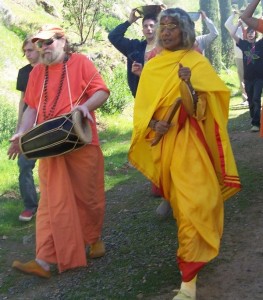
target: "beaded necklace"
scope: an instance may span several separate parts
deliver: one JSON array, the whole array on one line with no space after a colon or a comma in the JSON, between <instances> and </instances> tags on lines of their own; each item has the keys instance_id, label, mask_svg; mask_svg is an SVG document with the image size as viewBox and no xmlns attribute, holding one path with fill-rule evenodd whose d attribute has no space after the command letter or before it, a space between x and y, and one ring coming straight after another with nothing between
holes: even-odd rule
<instances>
[{"instance_id":1,"label":"beaded necklace","mask_svg":"<svg viewBox=\"0 0 263 300\"><path fill-rule=\"evenodd\" d=\"M66 72L66 62L68 61L68 57L66 55L63 61L62 71L59 85L57 94L52 105L50 110L48 114L47 113L46 108L48 101L48 95L47 91L49 75L48 77L48 66L45 67L44 83L43 94L44 92L43 108L43 112L44 120L47 120L53 117L56 106L61 93L64 80Z\"/></svg>"}]
</instances>

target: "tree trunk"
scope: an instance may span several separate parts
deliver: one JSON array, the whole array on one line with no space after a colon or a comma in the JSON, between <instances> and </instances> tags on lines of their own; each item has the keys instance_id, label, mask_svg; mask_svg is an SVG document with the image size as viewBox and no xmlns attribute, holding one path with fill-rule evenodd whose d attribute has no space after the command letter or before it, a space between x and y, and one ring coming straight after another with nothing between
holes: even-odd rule
<instances>
[{"instance_id":1,"label":"tree trunk","mask_svg":"<svg viewBox=\"0 0 263 300\"><path fill-rule=\"evenodd\" d=\"M212 42L209 48L205 50L205 54L206 56L210 61L213 66L216 70L218 72L222 71L221 70L221 28L219 20L219 7L218 0L200 0L200 9L204 11L205 11L206 14L208 18L209 18L213 21L219 32L219 36ZM205 23L203 23L203 34L207 33L207 29Z\"/></svg>"}]
</instances>

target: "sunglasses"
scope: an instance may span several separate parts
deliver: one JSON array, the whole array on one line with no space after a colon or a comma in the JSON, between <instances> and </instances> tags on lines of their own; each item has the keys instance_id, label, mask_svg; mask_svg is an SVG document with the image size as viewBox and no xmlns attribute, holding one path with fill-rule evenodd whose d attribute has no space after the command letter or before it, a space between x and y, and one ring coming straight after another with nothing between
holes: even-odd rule
<instances>
[{"instance_id":1,"label":"sunglasses","mask_svg":"<svg viewBox=\"0 0 263 300\"><path fill-rule=\"evenodd\" d=\"M51 39L43 40L38 40L36 43L36 44L38 48L42 48L44 44L44 46L50 46L55 40L55 38L49 38Z\"/></svg>"},{"instance_id":2,"label":"sunglasses","mask_svg":"<svg viewBox=\"0 0 263 300\"><path fill-rule=\"evenodd\" d=\"M164 31L164 29L166 29L170 31L171 31L177 28L178 26L179 25L172 23L168 23L170 24L164 24L166 25L161 24L159 25L160 31Z\"/></svg>"}]
</instances>

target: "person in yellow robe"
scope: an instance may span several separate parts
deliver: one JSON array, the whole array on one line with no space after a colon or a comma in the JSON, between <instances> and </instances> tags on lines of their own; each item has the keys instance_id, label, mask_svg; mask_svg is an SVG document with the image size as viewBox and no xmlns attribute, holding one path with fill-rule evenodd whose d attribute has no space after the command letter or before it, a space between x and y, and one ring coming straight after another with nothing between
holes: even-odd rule
<instances>
[{"instance_id":1,"label":"person in yellow robe","mask_svg":"<svg viewBox=\"0 0 263 300\"><path fill-rule=\"evenodd\" d=\"M223 230L224 208L224 201L239 191L241 186L227 130L228 114L230 91L218 76L206 58L193 49L195 38L194 24L187 13L179 8L173 8L160 12L157 30L157 41L162 50L159 54L147 63L142 72L135 100L134 111L134 129L129 154L129 160L133 165L162 190L165 198L170 202L178 229L178 241L177 260L182 278L181 288L174 299L196 299L196 279L198 271L206 264L218 255ZM191 97L199 99L196 104L185 101L185 93L183 87L193 86ZM167 121L172 107L178 100L178 108L170 124ZM163 136L158 143L154 143L156 136Z\"/></svg>"}]
</instances>

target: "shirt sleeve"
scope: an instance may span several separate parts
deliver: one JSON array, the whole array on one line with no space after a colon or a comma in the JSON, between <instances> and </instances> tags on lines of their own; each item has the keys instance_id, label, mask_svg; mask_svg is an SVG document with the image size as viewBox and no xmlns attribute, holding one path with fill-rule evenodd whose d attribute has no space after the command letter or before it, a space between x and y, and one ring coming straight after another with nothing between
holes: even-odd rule
<instances>
[{"instance_id":1,"label":"shirt sleeve","mask_svg":"<svg viewBox=\"0 0 263 300\"><path fill-rule=\"evenodd\" d=\"M86 92L86 94L88 95L88 99L90 97L96 92L100 90L102 90L110 94L110 92L103 79L101 75L91 60L90 60L86 57L82 60L84 60L84 79L86 83L87 86L88 84L88 88Z\"/></svg>"},{"instance_id":2,"label":"shirt sleeve","mask_svg":"<svg viewBox=\"0 0 263 300\"><path fill-rule=\"evenodd\" d=\"M228 31L230 33L233 31L234 27L233 21L234 17L234 14L231 14L226 21L224 25L225 27Z\"/></svg>"},{"instance_id":3,"label":"shirt sleeve","mask_svg":"<svg viewBox=\"0 0 263 300\"><path fill-rule=\"evenodd\" d=\"M109 33L108 38L112 45L124 55L127 56L129 52L131 46L132 40L125 37L125 34L127 30L131 24L127 21L119 25Z\"/></svg>"},{"instance_id":4,"label":"shirt sleeve","mask_svg":"<svg viewBox=\"0 0 263 300\"><path fill-rule=\"evenodd\" d=\"M206 17L205 20L205 22L209 31L209 33L204 35L197 36L196 39L198 43L198 46L202 52L206 49L219 34L217 29L214 24L210 19Z\"/></svg>"},{"instance_id":5,"label":"shirt sleeve","mask_svg":"<svg viewBox=\"0 0 263 300\"><path fill-rule=\"evenodd\" d=\"M18 91L25 92L28 80L28 76L27 78L24 77L22 73L23 73L21 69L20 69L18 73L17 79L16 88Z\"/></svg>"},{"instance_id":6,"label":"shirt sleeve","mask_svg":"<svg viewBox=\"0 0 263 300\"><path fill-rule=\"evenodd\" d=\"M258 25L256 29L258 31L262 33L263 33L263 20L262 19L258 19Z\"/></svg>"}]
</instances>

